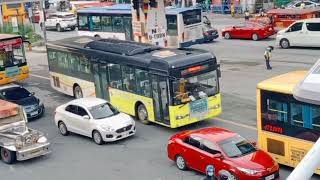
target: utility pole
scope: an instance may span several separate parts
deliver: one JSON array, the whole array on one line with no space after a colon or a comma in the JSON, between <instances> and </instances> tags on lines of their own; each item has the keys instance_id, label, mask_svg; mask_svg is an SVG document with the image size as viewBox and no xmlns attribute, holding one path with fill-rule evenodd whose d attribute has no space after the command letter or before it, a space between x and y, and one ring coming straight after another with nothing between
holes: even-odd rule
<instances>
[{"instance_id":1,"label":"utility pole","mask_svg":"<svg viewBox=\"0 0 320 180\"><path fill-rule=\"evenodd\" d=\"M0 4L0 30L4 29L3 28L3 19L2 8L2 4Z\"/></svg>"},{"instance_id":2,"label":"utility pole","mask_svg":"<svg viewBox=\"0 0 320 180\"><path fill-rule=\"evenodd\" d=\"M40 27L43 31L45 46L47 43L47 36L45 23L46 19L46 13L45 4L45 0L40 0L40 9L42 12L41 14L40 12L41 19L40 17L41 22L40 20L40 26L42 22L42 27Z\"/></svg>"}]
</instances>

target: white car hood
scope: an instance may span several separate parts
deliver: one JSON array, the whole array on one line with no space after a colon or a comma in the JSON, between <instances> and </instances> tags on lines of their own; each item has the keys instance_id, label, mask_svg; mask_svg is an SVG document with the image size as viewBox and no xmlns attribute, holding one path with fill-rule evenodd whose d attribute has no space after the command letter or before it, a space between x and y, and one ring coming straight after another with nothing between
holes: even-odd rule
<instances>
[{"instance_id":1,"label":"white car hood","mask_svg":"<svg viewBox=\"0 0 320 180\"><path fill-rule=\"evenodd\" d=\"M129 125L133 125L134 123L133 119L128 115L123 113L119 113L119 114L107 118L96 120L97 125L105 125L110 126L115 130L125 127Z\"/></svg>"}]
</instances>

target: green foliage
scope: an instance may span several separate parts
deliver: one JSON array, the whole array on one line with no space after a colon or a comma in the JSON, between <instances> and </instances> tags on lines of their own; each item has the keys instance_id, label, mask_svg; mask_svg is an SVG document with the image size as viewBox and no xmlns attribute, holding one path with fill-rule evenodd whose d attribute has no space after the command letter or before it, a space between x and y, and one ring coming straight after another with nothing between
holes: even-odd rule
<instances>
[{"instance_id":1,"label":"green foliage","mask_svg":"<svg viewBox=\"0 0 320 180\"><path fill-rule=\"evenodd\" d=\"M34 29L32 25L30 24L19 24L18 27L18 31L16 32L14 32L14 28L13 28L11 23L4 23L4 26L2 27L0 27L0 33L13 34L18 34L22 36L26 39L28 39L31 43L36 42L42 39L42 37L34 32Z\"/></svg>"}]
</instances>

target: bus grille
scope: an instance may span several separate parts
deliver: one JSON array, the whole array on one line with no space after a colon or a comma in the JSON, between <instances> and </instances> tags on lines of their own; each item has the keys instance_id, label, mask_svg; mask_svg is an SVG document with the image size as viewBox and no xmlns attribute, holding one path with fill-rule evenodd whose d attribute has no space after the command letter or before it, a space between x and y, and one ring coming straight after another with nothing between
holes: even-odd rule
<instances>
[{"instance_id":1,"label":"bus grille","mask_svg":"<svg viewBox=\"0 0 320 180\"><path fill-rule=\"evenodd\" d=\"M129 131L132 127L132 125L128 125L128 126L121 128L117 130L116 129L116 133L121 133L127 131Z\"/></svg>"},{"instance_id":2,"label":"bus grille","mask_svg":"<svg viewBox=\"0 0 320 180\"><path fill-rule=\"evenodd\" d=\"M279 155L284 156L285 156L285 153L284 142L268 138L267 139L267 148L268 152Z\"/></svg>"}]
</instances>

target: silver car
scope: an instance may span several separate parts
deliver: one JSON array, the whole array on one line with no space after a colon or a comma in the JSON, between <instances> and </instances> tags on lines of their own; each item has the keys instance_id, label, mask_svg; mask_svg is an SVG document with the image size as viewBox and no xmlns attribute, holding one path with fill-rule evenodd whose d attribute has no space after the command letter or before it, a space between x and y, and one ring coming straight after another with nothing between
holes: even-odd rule
<instances>
[{"instance_id":1,"label":"silver car","mask_svg":"<svg viewBox=\"0 0 320 180\"><path fill-rule=\"evenodd\" d=\"M26 114L21 106L2 100L0 100L0 154L2 161L8 164L13 164L16 160L21 161L48 154L51 152L49 149L50 144L47 139L42 132L32 129L28 128L26 124L27 120Z\"/></svg>"}]
</instances>

